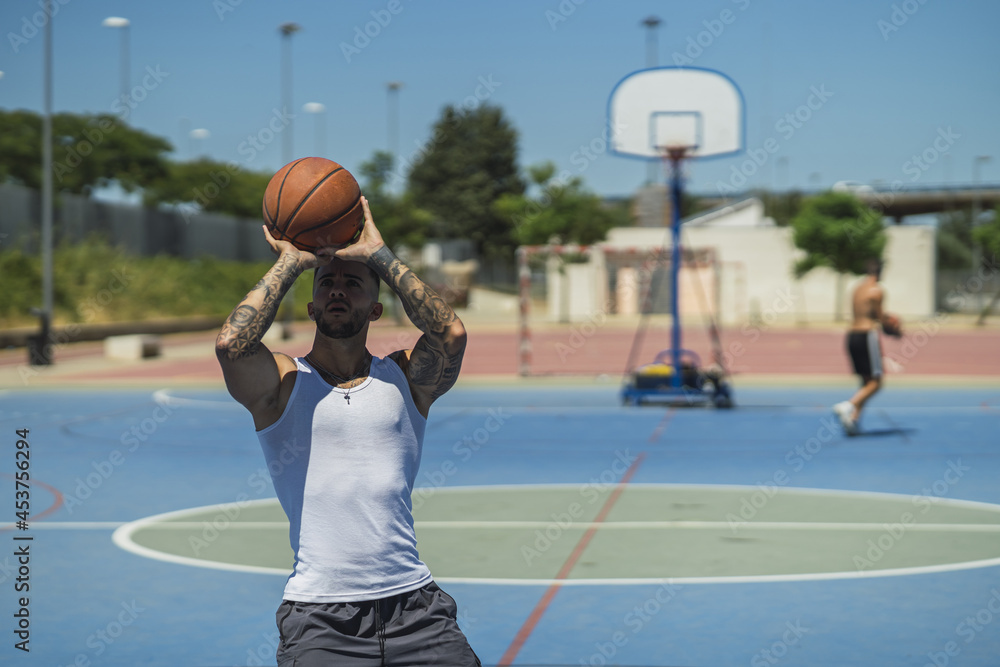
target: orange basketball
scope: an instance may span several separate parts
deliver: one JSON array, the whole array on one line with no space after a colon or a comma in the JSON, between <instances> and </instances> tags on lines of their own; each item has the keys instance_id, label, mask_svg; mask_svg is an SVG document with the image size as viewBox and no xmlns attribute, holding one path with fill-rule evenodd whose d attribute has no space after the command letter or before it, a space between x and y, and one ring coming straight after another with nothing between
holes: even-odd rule
<instances>
[{"instance_id":1,"label":"orange basketball","mask_svg":"<svg viewBox=\"0 0 1000 667\"><path fill-rule=\"evenodd\" d=\"M360 234L364 221L360 187L351 173L338 163L320 157L305 157L287 164L274 174L266 188L263 199L263 216L270 232L276 240L288 240L299 249L311 252L323 247L344 245L355 241Z\"/></svg>"}]
</instances>

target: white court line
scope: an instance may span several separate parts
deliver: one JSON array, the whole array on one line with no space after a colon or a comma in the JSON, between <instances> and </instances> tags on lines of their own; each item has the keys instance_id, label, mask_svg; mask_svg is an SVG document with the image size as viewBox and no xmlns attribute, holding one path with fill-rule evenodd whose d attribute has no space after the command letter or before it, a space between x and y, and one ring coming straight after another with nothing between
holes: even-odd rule
<instances>
[{"instance_id":1,"label":"white court line","mask_svg":"<svg viewBox=\"0 0 1000 667\"><path fill-rule=\"evenodd\" d=\"M428 529L544 529L558 524L564 530L571 529L588 530L592 528L619 530L682 529L712 529L731 528L730 522L718 521L627 521L573 522L569 525L562 525L552 521L495 521L456 520L452 521L416 521L414 527ZM740 523L740 531L771 530L885 531L892 526L886 523L858 522L750 522ZM928 524L913 523L901 524L906 532L1000 532L1000 524L966 523L950 524L934 523ZM29 530L115 530L129 522L41 522L32 522ZM288 521L236 521L227 522L225 529L288 529ZM201 529L213 522L206 521L181 521L159 522L154 525L145 526L142 530L182 530ZM14 523L0 525L0 529L9 530L15 528Z\"/></svg>"},{"instance_id":2,"label":"white court line","mask_svg":"<svg viewBox=\"0 0 1000 667\"><path fill-rule=\"evenodd\" d=\"M458 584L544 586L597 586L606 585L621 586L625 585L700 584L768 583L801 581L816 581L871 578L891 576L905 576L919 574L941 573L987 567L1000 566L1000 558L939 565L876 570L847 571L798 574L752 575L705 577L633 578L549 579L516 579L453 577L435 577L435 581L448 584Z\"/></svg>"},{"instance_id":3,"label":"white court line","mask_svg":"<svg viewBox=\"0 0 1000 667\"><path fill-rule=\"evenodd\" d=\"M900 502L906 500L912 505L915 499L926 499L933 505L944 505L989 511L1000 514L1000 505L987 502L956 499L939 496L926 496L919 494L905 495L897 493L804 487L781 486L777 488L778 495L828 496ZM576 489L581 490L587 488L599 490L611 490L617 483L508 484L467 486L427 487L415 487L412 493L426 499L438 493L457 493L534 490L559 490ZM645 483L629 482L625 494L632 490L671 489L689 491L719 491L738 492L754 494L762 492L762 487L755 485L692 484L676 483Z\"/></svg>"},{"instance_id":4,"label":"white court line","mask_svg":"<svg viewBox=\"0 0 1000 667\"><path fill-rule=\"evenodd\" d=\"M60 522L54 521L43 521L29 521L29 528L27 532L39 530L114 530L128 522L100 521L77 521L79 522L65 521ZM9 530L15 527L14 523L0 524L0 530Z\"/></svg>"},{"instance_id":5,"label":"white court line","mask_svg":"<svg viewBox=\"0 0 1000 667\"><path fill-rule=\"evenodd\" d=\"M560 524L555 521L416 521L416 528L457 528L542 529L558 525L561 529L629 529L638 530L661 529L728 529L732 527L731 522L721 521L629 521L573 522L569 525ZM740 531L751 530L823 530L840 531L864 530L884 531L891 527L888 523L854 522L763 522L747 521L739 524ZM912 524L901 524L905 531L988 532L1000 532L1000 524Z\"/></svg>"},{"instance_id":6,"label":"white court line","mask_svg":"<svg viewBox=\"0 0 1000 667\"><path fill-rule=\"evenodd\" d=\"M986 567L1000 566L999 558L935 565L888 569L814 573L709 577L557 579L524 579L436 577L439 582L491 585L570 586L595 585L654 585L668 583L685 584L756 583L850 579L948 572ZM131 535L142 529L162 527L164 521L175 524L189 524L202 529L207 522L176 521L193 515L211 511L218 512L217 517L227 518L222 508L244 507L266 504L277 504L277 498L263 498L239 503L228 503L184 509L148 517L119 526L111 536L115 544L126 551L156 560L198 567L231 571L287 576L291 573L286 569L233 564L169 554L144 547L134 542ZM781 486L780 492L792 495L831 496L880 500L912 501L916 496L877 492L833 490ZM550 484L544 485L512 484L490 486L442 487L431 490L444 493L509 491L531 489L545 490L582 489L582 484ZM752 493L760 491L759 487L746 485L630 484L628 489L658 489L739 491ZM977 509L1000 513L1000 504L935 497L934 504ZM922 524L927 526L968 527L975 531L996 531L995 524ZM553 522L474 522L427 522L459 527L463 524L487 524L508 523L550 526ZM865 529L885 530L887 524L840 524L861 527ZM764 522L750 522L740 527L763 526ZM692 523L730 525L726 522L687 522ZM828 525L811 522L797 522L811 526ZM769 522L785 527L792 522ZM907 531L921 524L905 525ZM286 524L278 522L256 522L262 524ZM647 522L629 522L647 527ZM654 522L666 524L678 524L684 522ZM609 523L601 523L599 527L606 528ZM426 522L415 522L419 526Z\"/></svg>"},{"instance_id":7,"label":"white court line","mask_svg":"<svg viewBox=\"0 0 1000 667\"><path fill-rule=\"evenodd\" d=\"M603 414L619 414L656 415L651 411L638 411L632 406L544 406L538 407L504 406L503 411L510 414L547 416L570 413ZM896 406L881 408L893 413L910 413L940 415L957 414L980 414L987 416L991 411L996 411L1000 406L929 406L923 407L909 406ZM759 412L770 410L780 411L784 413L809 414L833 414L829 406L801 406L750 404L742 408ZM487 411L498 406L441 406L435 408L435 414L441 414L445 412L474 411ZM705 415L704 411L693 411L692 414ZM737 403L737 412L741 406Z\"/></svg>"},{"instance_id":8,"label":"white court line","mask_svg":"<svg viewBox=\"0 0 1000 667\"><path fill-rule=\"evenodd\" d=\"M169 389L163 389L155 390L152 396L154 401L162 405L177 406L185 406L207 408L226 407L243 408L233 400L196 399L180 397L172 395Z\"/></svg>"},{"instance_id":9,"label":"white court line","mask_svg":"<svg viewBox=\"0 0 1000 667\"><path fill-rule=\"evenodd\" d=\"M227 519L227 523L223 527L215 526L213 521L208 520L200 521L180 521L160 522L150 526L146 526L143 530L150 530L201 529L207 526L212 526L219 530L234 528L239 529L288 529L290 524L286 521L245 521L233 520L231 521Z\"/></svg>"},{"instance_id":10,"label":"white court line","mask_svg":"<svg viewBox=\"0 0 1000 667\"><path fill-rule=\"evenodd\" d=\"M604 414L651 414L647 412L637 412L633 407L621 406L543 406L539 407L519 406L504 406L503 411L510 414L547 416L571 413ZM158 403L173 406L186 406L204 408L240 408L239 404L231 400L200 399L175 396L170 389L164 388L153 392L153 400ZM896 406L887 408L890 412L945 415L950 414L988 414L989 410L981 406L936 406L916 407ZM830 409L824 406L803 406L769 405L749 405L746 409L763 410L771 409L803 414L828 413ZM498 406L440 406L435 410L435 414L475 411L487 411Z\"/></svg>"},{"instance_id":11,"label":"white court line","mask_svg":"<svg viewBox=\"0 0 1000 667\"><path fill-rule=\"evenodd\" d=\"M120 548L128 552L155 560L210 569L251 573L287 576L291 573L286 569L261 567L206 560L169 554L139 545L131 538L134 533L144 528L153 527L171 519L188 516L208 510L218 510L221 514L222 509L244 508L261 504L276 504L277 498L263 498L234 503L229 503L185 509L149 516L123 525L116 529L112 535L112 541Z\"/></svg>"}]
</instances>

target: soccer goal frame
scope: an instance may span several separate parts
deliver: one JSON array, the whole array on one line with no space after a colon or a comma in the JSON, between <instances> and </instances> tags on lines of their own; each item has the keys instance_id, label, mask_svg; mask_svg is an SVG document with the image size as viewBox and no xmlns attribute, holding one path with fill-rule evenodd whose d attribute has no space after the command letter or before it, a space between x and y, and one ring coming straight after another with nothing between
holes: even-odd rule
<instances>
[{"instance_id":1,"label":"soccer goal frame","mask_svg":"<svg viewBox=\"0 0 1000 667\"><path fill-rule=\"evenodd\" d=\"M518 372L523 378L534 375L536 361L533 330L533 295L532 258L553 257L561 261L565 258L586 256L590 267L602 284L593 301L600 307L589 311L587 321L574 320L571 313L559 311L564 317L554 317L554 321L585 326L598 318L621 317L624 324L630 316L635 316L638 327L645 327L648 314L669 315L672 321L679 318L717 321L721 305L722 265L714 247L684 247L681 253L680 282L686 308L683 312L673 309L679 294L673 290L674 276L671 266L674 259L673 248L666 246L620 246L608 244L585 246L569 244L522 246L516 250L519 294ZM547 285L546 300L552 314L553 285ZM627 366L634 366L631 352ZM633 369L628 367L622 370L627 373Z\"/></svg>"}]
</instances>

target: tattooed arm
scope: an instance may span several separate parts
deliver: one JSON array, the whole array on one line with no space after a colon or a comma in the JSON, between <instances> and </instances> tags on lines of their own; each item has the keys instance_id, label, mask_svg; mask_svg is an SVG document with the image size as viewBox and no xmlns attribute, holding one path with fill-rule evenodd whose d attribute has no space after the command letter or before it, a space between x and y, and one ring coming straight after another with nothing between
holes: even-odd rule
<instances>
[{"instance_id":1,"label":"tattooed arm","mask_svg":"<svg viewBox=\"0 0 1000 667\"><path fill-rule=\"evenodd\" d=\"M362 198L366 221L358 243L336 252L337 257L365 261L394 292L399 298L410 320L423 334L411 350L402 350L389 355L400 365L407 377L416 404L421 413L426 416L432 403L451 388L457 380L466 346L467 334L463 324L454 311L433 289L428 286L385 245L373 221L366 199Z\"/></svg>"},{"instance_id":2,"label":"tattooed arm","mask_svg":"<svg viewBox=\"0 0 1000 667\"><path fill-rule=\"evenodd\" d=\"M425 416L431 404L453 386L457 379L466 346L467 336L464 326L452 308L432 289L424 283L386 247L382 247L369 258L368 263L398 296L408 316L415 326L423 332L412 350L400 352L397 356L405 356L406 360L404 367L418 407Z\"/></svg>"},{"instance_id":3,"label":"tattooed arm","mask_svg":"<svg viewBox=\"0 0 1000 667\"><path fill-rule=\"evenodd\" d=\"M284 407L282 399L288 400L282 389L286 375L295 368L294 361L285 354L272 354L262 342L263 335L273 323L279 304L298 276L305 270L318 265L322 261L315 255L297 250L290 243L275 241L265 228L265 238L279 257L273 266L233 311L225 323L216 340L216 354L222 368L227 387L231 395L252 413L258 431L276 421Z\"/></svg>"}]
</instances>

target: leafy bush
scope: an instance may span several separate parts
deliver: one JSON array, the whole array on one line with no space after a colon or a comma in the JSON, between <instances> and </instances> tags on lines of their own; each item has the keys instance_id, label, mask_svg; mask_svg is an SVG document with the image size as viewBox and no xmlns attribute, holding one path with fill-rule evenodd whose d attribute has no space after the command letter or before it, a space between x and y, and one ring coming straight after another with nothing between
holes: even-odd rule
<instances>
[{"instance_id":1,"label":"leafy bush","mask_svg":"<svg viewBox=\"0 0 1000 667\"><path fill-rule=\"evenodd\" d=\"M187 316L226 316L271 267L271 262L233 262L206 256L190 260L167 256L135 257L97 237L75 245L64 245L54 249L54 324L134 321ZM0 273L3 277L3 288L0 292L0 327L24 326L38 323L30 309L42 306L41 257L14 249L0 252ZM295 285L295 311L299 320L305 317L305 303L310 300L312 271L305 273Z\"/></svg>"}]
</instances>

